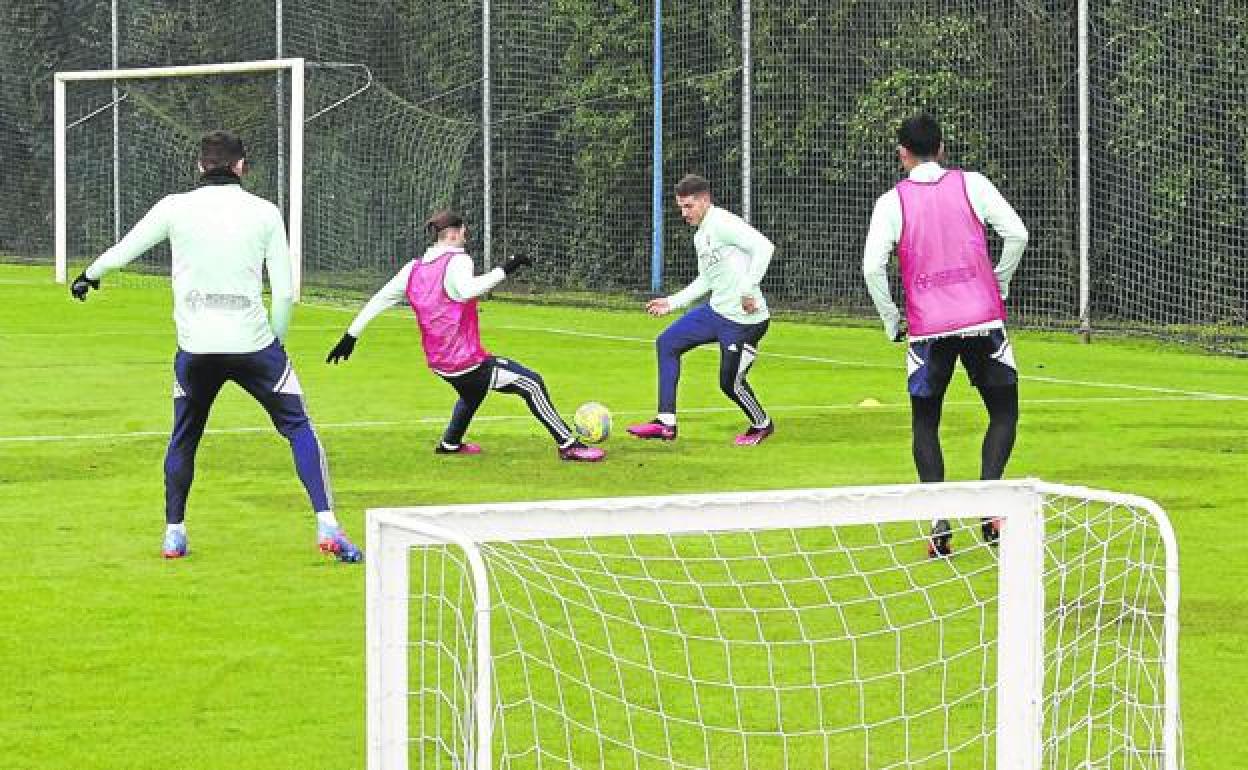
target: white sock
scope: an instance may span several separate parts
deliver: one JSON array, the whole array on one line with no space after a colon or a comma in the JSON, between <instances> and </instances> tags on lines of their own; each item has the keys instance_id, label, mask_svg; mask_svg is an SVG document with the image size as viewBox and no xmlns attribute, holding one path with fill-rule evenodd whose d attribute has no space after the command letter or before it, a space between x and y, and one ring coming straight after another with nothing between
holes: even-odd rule
<instances>
[{"instance_id":1,"label":"white sock","mask_svg":"<svg viewBox=\"0 0 1248 770\"><path fill-rule=\"evenodd\" d=\"M670 427L676 427L676 415L673 413L659 413L656 417L657 420L664 425Z\"/></svg>"},{"instance_id":2,"label":"white sock","mask_svg":"<svg viewBox=\"0 0 1248 770\"><path fill-rule=\"evenodd\" d=\"M335 515L332 511L320 511L316 513L318 524L327 527L338 527L339 523Z\"/></svg>"},{"instance_id":3,"label":"white sock","mask_svg":"<svg viewBox=\"0 0 1248 770\"><path fill-rule=\"evenodd\" d=\"M167 528L166 531L170 533L175 532L185 535L186 533L185 522L174 524L167 524Z\"/></svg>"}]
</instances>

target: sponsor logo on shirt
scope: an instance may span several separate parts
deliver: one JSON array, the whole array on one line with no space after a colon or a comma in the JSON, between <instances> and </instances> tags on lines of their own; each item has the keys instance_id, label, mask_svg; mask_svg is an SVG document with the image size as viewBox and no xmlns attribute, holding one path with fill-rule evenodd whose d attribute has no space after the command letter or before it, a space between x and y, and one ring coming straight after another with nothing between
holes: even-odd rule
<instances>
[{"instance_id":1,"label":"sponsor logo on shirt","mask_svg":"<svg viewBox=\"0 0 1248 770\"><path fill-rule=\"evenodd\" d=\"M957 267L935 272L920 272L915 278L915 287L919 290L942 287L972 281L976 275L976 267L969 265L963 265Z\"/></svg>"},{"instance_id":2,"label":"sponsor logo on shirt","mask_svg":"<svg viewBox=\"0 0 1248 770\"><path fill-rule=\"evenodd\" d=\"M184 300L185 306L192 312L198 312L202 310L241 310L252 306L252 299L245 295L214 293L204 293L197 290L192 290L185 295Z\"/></svg>"},{"instance_id":3,"label":"sponsor logo on shirt","mask_svg":"<svg viewBox=\"0 0 1248 770\"><path fill-rule=\"evenodd\" d=\"M719 248L712 248L708 246L706 249L699 252L699 259L704 269L714 267L723 261L727 255L725 249Z\"/></svg>"}]
</instances>

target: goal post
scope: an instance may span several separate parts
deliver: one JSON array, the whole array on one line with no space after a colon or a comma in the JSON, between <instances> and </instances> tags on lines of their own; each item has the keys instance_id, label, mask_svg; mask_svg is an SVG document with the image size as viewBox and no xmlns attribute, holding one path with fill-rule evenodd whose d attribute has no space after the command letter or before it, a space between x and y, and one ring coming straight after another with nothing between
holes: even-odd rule
<instances>
[{"instance_id":1,"label":"goal post","mask_svg":"<svg viewBox=\"0 0 1248 770\"><path fill-rule=\"evenodd\" d=\"M368 512L367 642L369 768L623 767L976 767L1023 770L1051 767L1181 769L1177 669L1177 556L1173 532L1161 508L1144 498L1031 480L379 509ZM928 559L924 535L936 517L953 520L955 553L948 559ZM1002 520L998 547L978 541L983 517Z\"/></svg>"},{"instance_id":2,"label":"goal post","mask_svg":"<svg viewBox=\"0 0 1248 770\"><path fill-rule=\"evenodd\" d=\"M68 277L68 155L67 88L71 83L134 81L186 77L202 77L272 72L288 72L290 77L287 158L285 183L288 199L287 223L294 296L299 299L302 283L304 112L304 58L285 58L281 59L159 67L56 72L53 80L54 138L54 239L55 281L65 283ZM100 109L117 108L115 102L101 105ZM195 159L189 155L184 161L189 166Z\"/></svg>"}]
</instances>

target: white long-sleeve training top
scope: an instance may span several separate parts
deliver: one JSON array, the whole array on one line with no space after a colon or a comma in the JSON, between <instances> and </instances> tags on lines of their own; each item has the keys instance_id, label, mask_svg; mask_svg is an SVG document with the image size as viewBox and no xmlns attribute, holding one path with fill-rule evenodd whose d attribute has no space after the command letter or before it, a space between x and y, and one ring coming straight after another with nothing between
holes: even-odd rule
<instances>
[{"instance_id":1,"label":"white long-sleeve training top","mask_svg":"<svg viewBox=\"0 0 1248 770\"><path fill-rule=\"evenodd\" d=\"M190 353L246 353L261 350L286 334L293 306L292 279L285 228L280 211L273 203L248 192L235 183L209 185L163 198L115 245L98 257L85 271L88 278L95 280L124 266L164 240L171 242L173 310L179 348ZM264 309L262 271L267 271L271 294L272 322Z\"/></svg>"},{"instance_id":2,"label":"white long-sleeve training top","mask_svg":"<svg viewBox=\"0 0 1248 770\"><path fill-rule=\"evenodd\" d=\"M710 291L710 306L715 312L731 321L742 324L757 324L771 317L760 286L775 250L773 243L739 216L722 208L711 206L705 214L694 236L697 255L698 275L689 285L667 298L673 310L684 307ZM742 307L742 297L753 297L759 308L753 313L746 313Z\"/></svg>"}]
</instances>

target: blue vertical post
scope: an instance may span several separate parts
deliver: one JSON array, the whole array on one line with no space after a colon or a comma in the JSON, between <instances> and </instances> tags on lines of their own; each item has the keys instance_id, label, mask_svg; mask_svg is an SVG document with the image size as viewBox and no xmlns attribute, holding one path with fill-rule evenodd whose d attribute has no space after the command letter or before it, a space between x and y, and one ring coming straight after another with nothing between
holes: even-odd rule
<instances>
[{"instance_id":1,"label":"blue vertical post","mask_svg":"<svg viewBox=\"0 0 1248 770\"><path fill-rule=\"evenodd\" d=\"M652 244L651 291L656 294L661 291L663 268L663 161L662 136L663 116L662 111L663 91L662 40L662 0L654 0L653 39L653 116L652 139Z\"/></svg>"}]
</instances>

